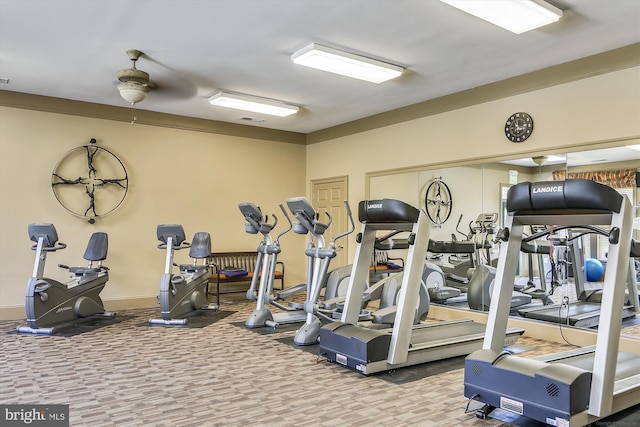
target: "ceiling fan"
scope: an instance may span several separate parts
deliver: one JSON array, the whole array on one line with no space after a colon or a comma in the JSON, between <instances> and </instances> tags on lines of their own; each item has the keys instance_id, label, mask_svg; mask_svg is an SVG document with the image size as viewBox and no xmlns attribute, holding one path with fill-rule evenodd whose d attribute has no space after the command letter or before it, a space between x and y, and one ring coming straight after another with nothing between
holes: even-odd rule
<instances>
[{"instance_id":1,"label":"ceiling fan","mask_svg":"<svg viewBox=\"0 0 640 427\"><path fill-rule=\"evenodd\" d=\"M123 99L133 105L145 99L150 87L149 74L146 72L136 68L136 62L144 53L138 50L132 49L126 50L126 53L132 62L132 67L127 69L123 69L118 72L118 79L121 83L117 87Z\"/></svg>"}]
</instances>

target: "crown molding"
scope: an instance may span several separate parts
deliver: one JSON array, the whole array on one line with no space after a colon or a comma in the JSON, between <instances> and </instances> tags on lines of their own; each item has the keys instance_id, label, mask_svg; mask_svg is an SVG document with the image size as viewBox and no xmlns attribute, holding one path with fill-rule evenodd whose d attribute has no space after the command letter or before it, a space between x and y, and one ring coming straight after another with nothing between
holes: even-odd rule
<instances>
[{"instance_id":1,"label":"crown molding","mask_svg":"<svg viewBox=\"0 0 640 427\"><path fill-rule=\"evenodd\" d=\"M263 140L269 140L304 145L306 141L306 135L301 133L209 120L136 109L136 124L165 127L177 129L242 137ZM128 107L119 107L52 97L0 90L0 106L94 118L124 122L131 122L132 110Z\"/></svg>"},{"instance_id":2,"label":"crown molding","mask_svg":"<svg viewBox=\"0 0 640 427\"><path fill-rule=\"evenodd\" d=\"M353 121L307 134L307 144L312 144L404 122L496 100L529 92L563 84L640 65L640 42L631 45L532 72L522 75L437 98Z\"/></svg>"},{"instance_id":3,"label":"crown molding","mask_svg":"<svg viewBox=\"0 0 640 427\"><path fill-rule=\"evenodd\" d=\"M185 130L307 145L350 135L450 111L571 82L640 65L640 42L609 51L463 91L360 119L307 134L168 114L136 109L136 124L165 127ZM125 122L131 122L131 109L59 98L0 90L0 106L26 109Z\"/></svg>"}]
</instances>

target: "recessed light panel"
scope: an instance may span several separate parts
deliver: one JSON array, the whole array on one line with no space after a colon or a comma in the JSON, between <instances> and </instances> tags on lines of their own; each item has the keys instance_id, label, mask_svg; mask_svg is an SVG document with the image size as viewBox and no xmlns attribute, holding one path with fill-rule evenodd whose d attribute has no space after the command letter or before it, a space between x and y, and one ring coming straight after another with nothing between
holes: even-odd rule
<instances>
[{"instance_id":1,"label":"recessed light panel","mask_svg":"<svg viewBox=\"0 0 640 427\"><path fill-rule=\"evenodd\" d=\"M209 101L212 105L265 114L282 117L288 116L298 112L299 107L287 104L282 102L248 95L231 93L222 91L218 91L209 98Z\"/></svg>"},{"instance_id":2,"label":"recessed light panel","mask_svg":"<svg viewBox=\"0 0 640 427\"><path fill-rule=\"evenodd\" d=\"M291 58L294 63L317 69L378 84L397 77L401 75L404 69L401 67L347 52L313 43L294 53Z\"/></svg>"},{"instance_id":3,"label":"recessed light panel","mask_svg":"<svg viewBox=\"0 0 640 427\"><path fill-rule=\"evenodd\" d=\"M496 25L518 34L538 28L558 21L562 17L563 11L541 0L440 0L443 2Z\"/></svg>"}]
</instances>

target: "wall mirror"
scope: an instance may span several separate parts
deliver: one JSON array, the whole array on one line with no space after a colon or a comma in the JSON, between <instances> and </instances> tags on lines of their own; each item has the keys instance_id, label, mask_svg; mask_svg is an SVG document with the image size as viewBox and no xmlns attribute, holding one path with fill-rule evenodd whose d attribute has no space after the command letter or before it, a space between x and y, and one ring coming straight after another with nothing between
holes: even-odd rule
<instances>
[{"instance_id":1,"label":"wall mirror","mask_svg":"<svg viewBox=\"0 0 640 427\"><path fill-rule=\"evenodd\" d=\"M515 182L562 179L566 176L573 177L587 177L596 172L604 172L608 179L615 179L626 171L633 171L633 181L615 189L630 198L634 208L633 214L635 218L640 217L640 190L635 179L640 169L640 140L624 142L614 147L566 153L555 153L494 162L436 167L428 167L370 173L367 177L367 197L371 199L384 198L395 198L425 210L425 191L434 180L439 179L446 183L451 193L451 214L446 222L432 225L430 239L443 241L462 240L477 237L482 228L478 221L496 219L495 228L503 227L506 210L506 191ZM549 286L553 279L561 284L550 298L557 299L566 295L575 300L576 296L573 274L569 269L572 259L568 251L554 247L557 276L553 275L548 255L521 255L518 271L519 278L525 286L531 280L538 287L542 275ZM581 247L585 257L606 261L606 239L594 236L580 237ZM496 263L500 245L493 242L490 249L474 254L477 261L491 265ZM468 258L451 254L442 254L440 258L433 261L452 264L465 262ZM640 315L626 323L633 332L633 336L640 337ZM640 239L640 219L635 220L634 239ZM488 241L492 241L494 237L487 222L484 232ZM468 276L465 267L453 271L463 276ZM603 285L596 280L586 285L594 287ZM468 302L455 305L469 309ZM564 266L564 270L557 266L558 262ZM400 252L393 256L403 256ZM488 276L481 279L488 280Z\"/></svg>"}]
</instances>

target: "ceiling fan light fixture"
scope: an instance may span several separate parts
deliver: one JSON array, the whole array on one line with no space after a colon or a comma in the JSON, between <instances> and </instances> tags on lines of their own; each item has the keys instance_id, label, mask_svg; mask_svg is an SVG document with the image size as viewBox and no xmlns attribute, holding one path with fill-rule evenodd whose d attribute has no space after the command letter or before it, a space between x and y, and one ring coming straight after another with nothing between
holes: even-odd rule
<instances>
[{"instance_id":1,"label":"ceiling fan light fixture","mask_svg":"<svg viewBox=\"0 0 640 427\"><path fill-rule=\"evenodd\" d=\"M367 57L312 43L292 54L291 58L294 63L329 72L378 84L390 80L399 76L403 73L404 68Z\"/></svg>"},{"instance_id":2,"label":"ceiling fan light fixture","mask_svg":"<svg viewBox=\"0 0 640 427\"><path fill-rule=\"evenodd\" d=\"M562 17L563 11L549 4L542 0L511 0L507 1L503 0L440 0L443 2L484 20L508 30L514 33L519 34L556 22Z\"/></svg>"},{"instance_id":3,"label":"ceiling fan light fixture","mask_svg":"<svg viewBox=\"0 0 640 427\"><path fill-rule=\"evenodd\" d=\"M145 85L149 83L149 75L146 71L138 70L135 66L135 62L132 68L120 70L118 73L118 80L123 83L131 81L136 82L140 84L145 84Z\"/></svg>"},{"instance_id":4,"label":"ceiling fan light fixture","mask_svg":"<svg viewBox=\"0 0 640 427\"><path fill-rule=\"evenodd\" d=\"M117 87L122 98L129 103L133 105L145 99L147 94L149 91L149 74L136 68L136 62L143 54L142 52L134 49L129 49L126 52L132 62L132 67L128 69L123 69L118 72L118 79L121 83Z\"/></svg>"},{"instance_id":5,"label":"ceiling fan light fixture","mask_svg":"<svg viewBox=\"0 0 640 427\"><path fill-rule=\"evenodd\" d=\"M149 89L146 85L138 83L134 81L128 81L118 85L117 87L119 91L122 98L126 101L131 104L135 104L145 99Z\"/></svg>"},{"instance_id":6,"label":"ceiling fan light fixture","mask_svg":"<svg viewBox=\"0 0 640 427\"><path fill-rule=\"evenodd\" d=\"M542 166L547 160L547 156L538 156L536 157L532 157L531 160L538 166Z\"/></svg>"},{"instance_id":7,"label":"ceiling fan light fixture","mask_svg":"<svg viewBox=\"0 0 640 427\"><path fill-rule=\"evenodd\" d=\"M209 99L211 105L224 107L282 117L285 117L297 113L300 107L279 101L249 95L233 93L222 91L218 91L212 95Z\"/></svg>"}]
</instances>

